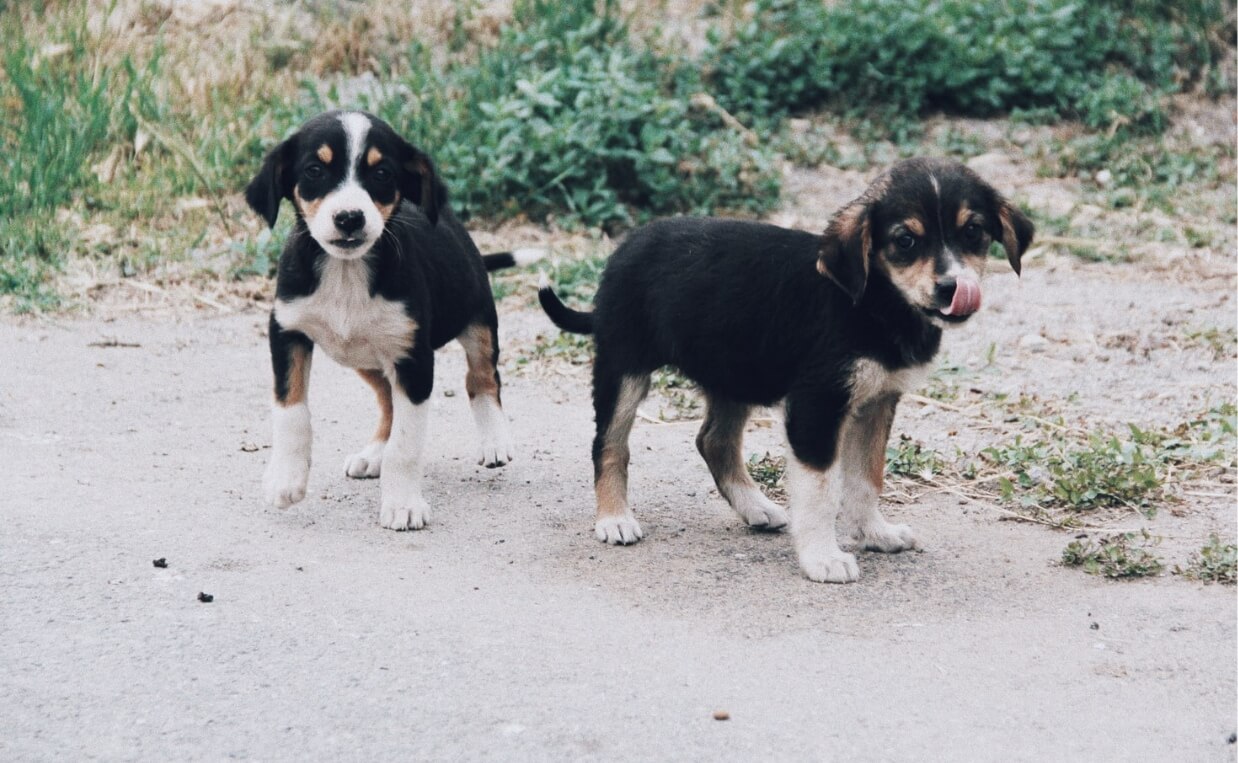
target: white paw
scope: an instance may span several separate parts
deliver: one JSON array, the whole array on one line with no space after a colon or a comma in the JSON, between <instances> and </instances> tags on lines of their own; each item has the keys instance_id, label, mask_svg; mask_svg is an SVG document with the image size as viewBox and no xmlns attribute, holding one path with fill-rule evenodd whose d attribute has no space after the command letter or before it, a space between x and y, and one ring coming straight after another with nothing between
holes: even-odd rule
<instances>
[{"instance_id":1,"label":"white paw","mask_svg":"<svg viewBox=\"0 0 1238 763\"><path fill-rule=\"evenodd\" d=\"M864 549L889 553L895 553L918 548L918 544L910 527L904 524L892 524L883 522L863 529L860 534L859 543Z\"/></svg>"},{"instance_id":2,"label":"white paw","mask_svg":"<svg viewBox=\"0 0 1238 763\"><path fill-rule=\"evenodd\" d=\"M788 516L785 510L772 502L757 490L739 492L732 506L750 527L763 530L775 530L785 527L788 523Z\"/></svg>"},{"instance_id":3,"label":"white paw","mask_svg":"<svg viewBox=\"0 0 1238 763\"><path fill-rule=\"evenodd\" d=\"M512 447L509 439L505 436L500 436L483 442L478 464L490 468L501 467L513 460Z\"/></svg>"},{"instance_id":4,"label":"white paw","mask_svg":"<svg viewBox=\"0 0 1238 763\"><path fill-rule=\"evenodd\" d=\"M346 476L354 478L376 478L380 476L383 451L386 443L379 441L374 441L358 452L349 456L345 459L344 468Z\"/></svg>"},{"instance_id":5,"label":"white paw","mask_svg":"<svg viewBox=\"0 0 1238 763\"><path fill-rule=\"evenodd\" d=\"M628 545L636 543L643 537L643 532L637 520L630 514L617 517L606 517L598 520L595 524L595 536L602 542L615 545Z\"/></svg>"},{"instance_id":6,"label":"white paw","mask_svg":"<svg viewBox=\"0 0 1238 763\"><path fill-rule=\"evenodd\" d=\"M310 465L309 461L288 457L271 459L264 476L264 492L267 502L276 507L282 509L300 501L305 497Z\"/></svg>"},{"instance_id":7,"label":"white paw","mask_svg":"<svg viewBox=\"0 0 1238 763\"><path fill-rule=\"evenodd\" d=\"M814 546L799 551L799 563L806 577L816 582L844 583L855 582L859 577L859 571L854 555L844 552L836 547Z\"/></svg>"},{"instance_id":8,"label":"white paw","mask_svg":"<svg viewBox=\"0 0 1238 763\"><path fill-rule=\"evenodd\" d=\"M380 525L384 528L400 531L422 529L427 524L429 516L429 505L418 495L407 497L403 500L389 500L384 498L380 513Z\"/></svg>"}]
</instances>

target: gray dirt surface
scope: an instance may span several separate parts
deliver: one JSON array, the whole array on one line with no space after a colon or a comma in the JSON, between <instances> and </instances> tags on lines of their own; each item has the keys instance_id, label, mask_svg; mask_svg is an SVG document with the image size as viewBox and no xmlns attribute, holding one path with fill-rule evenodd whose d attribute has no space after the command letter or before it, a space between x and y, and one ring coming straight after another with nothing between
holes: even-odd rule
<instances>
[{"instance_id":1,"label":"gray dirt surface","mask_svg":"<svg viewBox=\"0 0 1238 763\"><path fill-rule=\"evenodd\" d=\"M0 451L7 474L0 497L0 760L145 759L862 760L1234 760L1236 719L1235 589L1165 577L1119 584L1056 565L1069 534L1003 520L991 507L939 493L885 511L916 528L925 550L901 555L860 554L861 581L848 586L814 585L800 575L786 534L749 532L717 495L693 446L694 424L639 424L633 435L632 496L648 537L633 548L604 548L592 536L591 410L585 373L508 372L503 396L518 442L518 460L500 471L474 466L474 432L463 388L463 354L454 345L439 354L426 485L433 523L422 532L394 533L377 526L378 483L344 478L343 457L364 443L373 425L373 402L353 374L319 357L310 394L316 441L309 497L282 512L262 504L260 482L270 443L264 315L255 310L218 316L0 324ZM1101 421L1173 421L1234 396L1234 360L1156 343L1167 317L1194 325L1233 325L1232 285L1112 277L1111 271L1040 262L1018 284L1009 272L991 277L978 321L947 336L945 355L987 388L1060 399ZM1182 556L1213 532L1235 537L1234 499L1224 496L1134 522L1166 537L1166 554ZM941 447L984 439L951 411L904 405L896 427ZM505 354L513 359L546 324L540 314L504 303ZM780 449L777 425L751 428L747 452ZM139 347L89 347L110 337ZM1124 332L1136 337L1107 347L1104 337ZM1048 339L1027 351L1029 333Z\"/></svg>"}]
</instances>

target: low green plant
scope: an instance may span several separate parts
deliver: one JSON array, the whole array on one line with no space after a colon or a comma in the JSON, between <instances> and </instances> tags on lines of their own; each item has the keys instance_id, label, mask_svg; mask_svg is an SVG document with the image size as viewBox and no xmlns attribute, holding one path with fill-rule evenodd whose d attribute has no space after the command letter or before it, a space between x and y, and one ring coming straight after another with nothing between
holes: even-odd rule
<instances>
[{"instance_id":1,"label":"low green plant","mask_svg":"<svg viewBox=\"0 0 1238 763\"><path fill-rule=\"evenodd\" d=\"M1154 538L1146 530L1139 532L1127 533L1108 536L1094 542L1090 540L1075 540L1068 544L1062 552L1061 563L1066 566L1081 567L1087 573L1114 579L1122 579L1153 576L1160 574L1164 567L1163 562L1149 549L1159 543L1159 538Z\"/></svg>"},{"instance_id":2,"label":"low green plant","mask_svg":"<svg viewBox=\"0 0 1238 763\"><path fill-rule=\"evenodd\" d=\"M930 480L944 468L944 460L938 452L904 434L900 434L897 441L887 446L885 470L888 474L919 479L926 481Z\"/></svg>"},{"instance_id":3,"label":"low green plant","mask_svg":"<svg viewBox=\"0 0 1238 763\"><path fill-rule=\"evenodd\" d=\"M1206 544L1193 555L1186 568L1175 567L1175 573L1208 583L1214 582L1232 585L1238 582L1238 545L1223 541L1216 534L1212 534Z\"/></svg>"},{"instance_id":4,"label":"low green plant","mask_svg":"<svg viewBox=\"0 0 1238 763\"><path fill-rule=\"evenodd\" d=\"M515 4L512 21L495 44L476 59L437 65L425 46L415 46L399 94L376 103L375 109L401 130L430 146L456 195L456 206L463 216L505 217L523 215L538 221L553 217L563 224L626 226L655 215L724 211L754 214L770 210L777 202L781 178L767 147L750 146L713 111L693 107L691 97L699 87L691 67L633 42L612 1L595 10L593 3L561 4L538 0L520 0Z\"/></svg>"},{"instance_id":5,"label":"low green plant","mask_svg":"<svg viewBox=\"0 0 1238 763\"><path fill-rule=\"evenodd\" d=\"M558 360L579 366L589 365L592 361L593 355L593 342L591 337L584 335L573 334L566 332L557 331L551 334L539 334L535 341L533 349L533 357L544 360Z\"/></svg>"},{"instance_id":6,"label":"low green plant","mask_svg":"<svg viewBox=\"0 0 1238 763\"><path fill-rule=\"evenodd\" d=\"M755 454L751 455L746 463L746 468L749 474L767 496L774 499L785 498L786 494L785 480L786 464L786 458L779 456L774 456L767 452L759 456Z\"/></svg>"}]
</instances>

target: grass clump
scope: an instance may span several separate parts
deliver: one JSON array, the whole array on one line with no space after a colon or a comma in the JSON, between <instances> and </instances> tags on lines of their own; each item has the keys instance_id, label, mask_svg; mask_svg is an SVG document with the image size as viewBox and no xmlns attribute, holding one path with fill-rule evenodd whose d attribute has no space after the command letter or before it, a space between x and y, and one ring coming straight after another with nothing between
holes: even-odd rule
<instances>
[{"instance_id":1,"label":"grass clump","mask_svg":"<svg viewBox=\"0 0 1238 763\"><path fill-rule=\"evenodd\" d=\"M765 494L772 499L777 500L786 499L786 487L785 483L786 461L785 457L774 456L767 452L759 456L755 454L751 455L746 463L746 468L749 474Z\"/></svg>"},{"instance_id":2,"label":"grass clump","mask_svg":"<svg viewBox=\"0 0 1238 763\"><path fill-rule=\"evenodd\" d=\"M1063 549L1061 561L1064 566L1080 567L1087 573L1114 579L1126 579L1159 575L1164 567L1163 562L1149 549L1158 543L1159 539L1154 538L1146 531L1120 534L1103 538L1096 542L1088 540L1074 540Z\"/></svg>"},{"instance_id":3,"label":"grass clump","mask_svg":"<svg viewBox=\"0 0 1238 763\"><path fill-rule=\"evenodd\" d=\"M465 216L551 218L570 224L624 226L659 214L724 212L758 214L777 204L780 180L770 150L745 143L744 136L728 128L717 114L691 105L697 78L685 63L635 43L611 1L596 11L591 3L563 5L542 0L517 1L511 24L500 34L497 44L474 59L435 65L427 47L414 47L410 71L400 79L400 94L377 103L376 110L398 128L430 145L456 196L456 206Z\"/></svg>"},{"instance_id":4,"label":"grass clump","mask_svg":"<svg viewBox=\"0 0 1238 763\"><path fill-rule=\"evenodd\" d=\"M1158 95L1175 92L1206 75L1222 59L1228 22L1222 4L1213 0L1078 3L1073 0L1014 0L1002 3L976 3L965 0L863 0L835 5L789 0L756 0L750 17L728 31L714 29L701 64L722 105L757 123L823 105L874 116L894 134L907 129L918 115L934 108L977 117L1010 112L1072 117L1095 129L1121 130L1134 135L1163 130L1166 119Z\"/></svg>"},{"instance_id":5,"label":"grass clump","mask_svg":"<svg viewBox=\"0 0 1238 763\"><path fill-rule=\"evenodd\" d=\"M945 462L938 452L904 434L900 434L898 441L887 446L885 470L887 474L929 481L943 470Z\"/></svg>"},{"instance_id":6,"label":"grass clump","mask_svg":"<svg viewBox=\"0 0 1238 763\"><path fill-rule=\"evenodd\" d=\"M1231 585L1238 583L1238 545L1222 541L1216 534L1212 534L1206 544L1193 555L1186 568L1175 567L1175 573L1208 583L1214 582Z\"/></svg>"}]
</instances>

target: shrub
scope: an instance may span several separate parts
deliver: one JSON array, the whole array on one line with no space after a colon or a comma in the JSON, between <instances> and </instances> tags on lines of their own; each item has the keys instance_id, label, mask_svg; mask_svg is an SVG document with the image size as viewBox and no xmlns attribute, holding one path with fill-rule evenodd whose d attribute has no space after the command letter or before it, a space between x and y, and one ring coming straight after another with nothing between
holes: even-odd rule
<instances>
[{"instance_id":1,"label":"shrub","mask_svg":"<svg viewBox=\"0 0 1238 763\"><path fill-rule=\"evenodd\" d=\"M456 206L464 216L506 217L521 214L540 220L552 216L589 225L625 224L654 215L723 211L761 213L777 204L780 180L768 149L749 147L714 114L692 108L690 98L696 79L691 72L677 77L678 61L635 47L609 3L599 15L587 4L560 5L532 0L517 4L513 24L502 33L495 48L482 52L476 61L433 67L428 50L415 48L413 69L403 80L405 94L379 103L378 113L429 148L456 194Z\"/></svg>"},{"instance_id":2,"label":"shrub","mask_svg":"<svg viewBox=\"0 0 1238 763\"><path fill-rule=\"evenodd\" d=\"M880 116L888 128L898 128L930 108L977 116L1014 111L1043 111L1078 118L1095 128L1124 127L1154 131L1163 130L1164 114L1155 93L1176 91L1218 62L1223 52L1209 34L1227 23L1220 2L1196 0L1181 4L1160 0L1134 0L1088 3L1071 0L1008 0L998 3L978 3L967 0L859 0L826 8L822 3L790 0L757 0L752 17L726 34L715 28L701 62L707 79L723 106L754 122L775 120L788 113L823 105Z\"/></svg>"}]
</instances>

